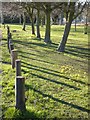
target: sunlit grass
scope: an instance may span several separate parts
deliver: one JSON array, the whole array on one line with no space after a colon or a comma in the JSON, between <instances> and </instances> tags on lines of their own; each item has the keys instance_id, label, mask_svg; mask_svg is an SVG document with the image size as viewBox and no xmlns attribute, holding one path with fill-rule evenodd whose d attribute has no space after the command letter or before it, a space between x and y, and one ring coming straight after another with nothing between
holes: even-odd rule
<instances>
[{"instance_id":1,"label":"sunlit grass","mask_svg":"<svg viewBox=\"0 0 90 120\"><path fill-rule=\"evenodd\" d=\"M44 34L45 26L40 28L41 29L41 33L42 39L38 40L35 35L31 35L31 27L27 24L26 31L22 31L22 26L20 25L10 25L10 29L12 30L16 30L16 32L12 32L13 43L14 43L15 49L18 49L18 58L21 59L22 73L22 74L25 78L25 95L27 100L26 101L26 107L29 108L29 112L24 115L24 118L28 114L32 117L30 113L34 112L33 113L33 117L41 118L45 117L46 119L51 118L87 118L88 116L88 112L87 114L88 108L88 53L88 36L83 33L83 27L77 27L77 31L75 33L73 25L68 39L68 40L65 53L59 53L57 50L59 44L61 40L63 34L64 26L59 26L55 25L51 26L51 39L53 44L47 46L44 42ZM14 84L15 82L15 68L13 71L11 68L10 61L11 63L10 56L10 55L7 48L6 33L6 29L3 29L2 51L2 79L3 93L2 97L3 103L3 110L5 114L4 117L9 119L9 115L12 114L12 118L15 114L11 112L15 104ZM20 113L19 116L23 116ZM9 106L9 110L7 109Z\"/></svg>"}]
</instances>

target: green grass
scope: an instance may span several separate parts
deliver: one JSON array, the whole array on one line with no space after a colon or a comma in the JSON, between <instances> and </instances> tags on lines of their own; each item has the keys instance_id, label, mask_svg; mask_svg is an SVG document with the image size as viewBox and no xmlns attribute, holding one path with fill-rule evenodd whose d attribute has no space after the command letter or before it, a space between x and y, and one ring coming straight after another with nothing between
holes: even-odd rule
<instances>
[{"instance_id":1,"label":"green grass","mask_svg":"<svg viewBox=\"0 0 90 120\"><path fill-rule=\"evenodd\" d=\"M19 113L21 112L14 109L15 103L15 89L14 85L15 81L15 69L12 69L10 63L11 62L10 55L7 48L7 38L6 29L3 29L2 50L2 82L0 83L2 86L2 103L3 117L6 118L25 118L42 119L46 118L46 119L50 118L54 119L67 118L88 118L88 53L88 35L83 34L83 32L84 28L80 26L77 27L77 32L74 32L74 26L72 26L71 30L66 47L65 53L61 53L57 52L57 48L61 39L63 34L64 26L52 26L51 37L53 44L49 45L51 44L46 45L43 40L44 38L44 33L45 27L41 29L41 35L42 39L38 40L36 37L31 35L31 27L27 25L27 29L28 30L24 31L21 30L22 26L20 25L10 25L11 32L14 28L18 32L12 32L13 42L16 50L17 48L18 50L18 58L21 59L21 64L22 74L25 78L25 89L26 105L27 111L23 113Z\"/></svg>"}]
</instances>

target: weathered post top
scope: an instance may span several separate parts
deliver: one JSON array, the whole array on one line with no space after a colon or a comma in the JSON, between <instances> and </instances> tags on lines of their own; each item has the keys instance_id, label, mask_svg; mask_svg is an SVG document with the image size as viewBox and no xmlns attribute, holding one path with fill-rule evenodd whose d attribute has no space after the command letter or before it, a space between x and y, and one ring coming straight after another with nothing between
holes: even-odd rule
<instances>
[{"instance_id":1,"label":"weathered post top","mask_svg":"<svg viewBox=\"0 0 90 120\"><path fill-rule=\"evenodd\" d=\"M13 50L11 51L13 52L17 52L19 50L15 49Z\"/></svg>"},{"instance_id":2,"label":"weathered post top","mask_svg":"<svg viewBox=\"0 0 90 120\"><path fill-rule=\"evenodd\" d=\"M11 60L12 68L15 68L15 60L16 60L18 55L17 54L17 49L13 49L12 51L11 49Z\"/></svg>"},{"instance_id":3,"label":"weathered post top","mask_svg":"<svg viewBox=\"0 0 90 120\"><path fill-rule=\"evenodd\" d=\"M7 26L7 35L10 33L10 29L8 25Z\"/></svg>"},{"instance_id":4,"label":"weathered post top","mask_svg":"<svg viewBox=\"0 0 90 120\"><path fill-rule=\"evenodd\" d=\"M12 39L12 35L13 34L9 33L9 39Z\"/></svg>"},{"instance_id":5,"label":"weathered post top","mask_svg":"<svg viewBox=\"0 0 90 120\"><path fill-rule=\"evenodd\" d=\"M18 109L22 111L26 109L25 102L25 78L22 76L16 76L15 87L15 94L16 106L15 104L16 108L17 109Z\"/></svg>"},{"instance_id":6,"label":"weathered post top","mask_svg":"<svg viewBox=\"0 0 90 120\"><path fill-rule=\"evenodd\" d=\"M19 59L18 58L15 62L16 72L16 76L21 76L21 60Z\"/></svg>"}]
</instances>

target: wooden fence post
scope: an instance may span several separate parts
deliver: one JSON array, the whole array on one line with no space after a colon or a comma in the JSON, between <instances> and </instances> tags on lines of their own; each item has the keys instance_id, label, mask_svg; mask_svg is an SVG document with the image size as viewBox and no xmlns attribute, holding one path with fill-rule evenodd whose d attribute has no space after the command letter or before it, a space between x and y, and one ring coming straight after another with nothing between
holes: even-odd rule
<instances>
[{"instance_id":1,"label":"wooden fence post","mask_svg":"<svg viewBox=\"0 0 90 120\"><path fill-rule=\"evenodd\" d=\"M16 76L21 76L21 62L18 58L15 62L16 72Z\"/></svg>"},{"instance_id":2,"label":"wooden fence post","mask_svg":"<svg viewBox=\"0 0 90 120\"><path fill-rule=\"evenodd\" d=\"M11 52L14 48L13 42L12 44L10 41L9 46L9 53L11 53Z\"/></svg>"},{"instance_id":3,"label":"wooden fence post","mask_svg":"<svg viewBox=\"0 0 90 120\"><path fill-rule=\"evenodd\" d=\"M13 34L9 33L9 39L12 39L12 35Z\"/></svg>"},{"instance_id":4,"label":"wooden fence post","mask_svg":"<svg viewBox=\"0 0 90 120\"><path fill-rule=\"evenodd\" d=\"M7 37L9 35L10 31L10 29L8 25L7 26Z\"/></svg>"},{"instance_id":5,"label":"wooden fence post","mask_svg":"<svg viewBox=\"0 0 90 120\"><path fill-rule=\"evenodd\" d=\"M9 32L7 39L8 48L9 50L9 45L10 41L12 38L11 32L10 34Z\"/></svg>"},{"instance_id":6,"label":"wooden fence post","mask_svg":"<svg viewBox=\"0 0 90 120\"><path fill-rule=\"evenodd\" d=\"M16 51L15 49L11 51L11 61L12 67L14 70L15 66L15 61L17 58L17 49Z\"/></svg>"},{"instance_id":7,"label":"wooden fence post","mask_svg":"<svg viewBox=\"0 0 90 120\"><path fill-rule=\"evenodd\" d=\"M16 81L15 86L15 96L16 106L15 104L16 109L18 109L22 111L26 109L25 104L25 78L21 76L16 76L16 79L15 83Z\"/></svg>"},{"instance_id":8,"label":"wooden fence post","mask_svg":"<svg viewBox=\"0 0 90 120\"><path fill-rule=\"evenodd\" d=\"M7 44L9 50L9 35L8 33L7 40Z\"/></svg>"},{"instance_id":9,"label":"wooden fence post","mask_svg":"<svg viewBox=\"0 0 90 120\"><path fill-rule=\"evenodd\" d=\"M4 24L4 30L5 28L5 22Z\"/></svg>"},{"instance_id":10,"label":"wooden fence post","mask_svg":"<svg viewBox=\"0 0 90 120\"><path fill-rule=\"evenodd\" d=\"M9 48L9 39L10 29L8 25L7 26L7 38L8 50Z\"/></svg>"}]
</instances>

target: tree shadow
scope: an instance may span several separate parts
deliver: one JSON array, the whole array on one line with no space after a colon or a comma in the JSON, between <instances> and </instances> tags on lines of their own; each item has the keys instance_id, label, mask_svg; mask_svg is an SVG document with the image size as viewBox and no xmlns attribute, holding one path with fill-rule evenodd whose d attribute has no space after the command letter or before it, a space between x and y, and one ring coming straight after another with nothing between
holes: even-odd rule
<instances>
[{"instance_id":1,"label":"tree shadow","mask_svg":"<svg viewBox=\"0 0 90 120\"><path fill-rule=\"evenodd\" d=\"M29 52L31 53L27 52L18 50L18 52L24 55L26 54L27 55L31 55L39 57L43 57L43 55L40 55L36 54Z\"/></svg>"},{"instance_id":2,"label":"tree shadow","mask_svg":"<svg viewBox=\"0 0 90 120\"><path fill-rule=\"evenodd\" d=\"M52 45L51 43L52 47L53 47L57 49L57 48L59 44L53 43L52 41Z\"/></svg>"},{"instance_id":3,"label":"tree shadow","mask_svg":"<svg viewBox=\"0 0 90 120\"><path fill-rule=\"evenodd\" d=\"M29 119L33 120L34 119L41 119L42 118L40 113L38 116L38 114L32 111L26 110L24 112L23 110L22 116L21 116L23 120Z\"/></svg>"},{"instance_id":4,"label":"tree shadow","mask_svg":"<svg viewBox=\"0 0 90 120\"><path fill-rule=\"evenodd\" d=\"M80 42L76 45L78 46L75 46L75 42L74 39L69 38L68 40L70 40L67 44L66 49L69 45L71 48L83 46L83 44L80 43ZM87 41L85 44L84 42L84 46L85 46L89 47L87 45ZM80 36L80 38L81 38L81 37Z\"/></svg>"},{"instance_id":5,"label":"tree shadow","mask_svg":"<svg viewBox=\"0 0 90 120\"><path fill-rule=\"evenodd\" d=\"M71 33L68 35L75 36L77 35L73 33Z\"/></svg>"},{"instance_id":6,"label":"tree shadow","mask_svg":"<svg viewBox=\"0 0 90 120\"><path fill-rule=\"evenodd\" d=\"M72 81L77 82L81 84L88 85L88 83L82 82L84 81L74 79L66 76L60 75L60 72L47 68L34 65L27 63L26 64L23 60L22 63L26 65L22 65L22 66L27 68L30 69L36 70L47 74L51 74L51 75L59 77ZM25 72L25 71L24 70L24 72ZM39 75L39 77L40 77L40 76Z\"/></svg>"},{"instance_id":7,"label":"tree shadow","mask_svg":"<svg viewBox=\"0 0 90 120\"><path fill-rule=\"evenodd\" d=\"M21 65L24 67L31 69L34 68L35 70L41 71L41 72L44 72L48 74L55 75L55 76L62 77L68 80L70 80L75 82L81 83L81 84L88 85L88 83L86 83L80 80L77 80L66 76L60 75L60 72L56 71L56 70L52 70L53 69L45 68L45 67L40 67L40 66L33 65L29 63L26 63L26 62L22 61L23 64L25 64L25 65ZM26 65L26 66L25 66Z\"/></svg>"},{"instance_id":8,"label":"tree shadow","mask_svg":"<svg viewBox=\"0 0 90 120\"><path fill-rule=\"evenodd\" d=\"M71 32L78 33L82 33L83 35L84 31L84 26L80 27L78 29L78 25L75 32L75 28L73 24L72 26L74 27L71 27ZM83 29L81 28L83 27Z\"/></svg>"},{"instance_id":9,"label":"tree shadow","mask_svg":"<svg viewBox=\"0 0 90 120\"><path fill-rule=\"evenodd\" d=\"M78 57L84 58L88 58L90 55L89 53L90 49L77 46L66 46L65 54L66 53L71 54ZM73 50L73 48L74 48L74 49Z\"/></svg>"},{"instance_id":10,"label":"tree shadow","mask_svg":"<svg viewBox=\"0 0 90 120\"><path fill-rule=\"evenodd\" d=\"M13 40L15 44L16 43L23 45L27 45L31 43L29 42L27 42L19 40Z\"/></svg>"},{"instance_id":11,"label":"tree shadow","mask_svg":"<svg viewBox=\"0 0 90 120\"><path fill-rule=\"evenodd\" d=\"M81 89L74 86L70 85L66 83L55 80L44 77L43 76L32 73L31 72L32 75L42 79L45 80L56 83L56 84L60 84L66 86L70 88L72 88L76 90L80 90ZM50 75L61 77L59 78L70 79L68 77L59 75L55 73L53 73L49 71L50 72L43 70L42 70L38 68L27 66L22 65L22 66L30 69L39 71L47 74L52 74ZM25 70L22 71L25 73Z\"/></svg>"},{"instance_id":12,"label":"tree shadow","mask_svg":"<svg viewBox=\"0 0 90 120\"><path fill-rule=\"evenodd\" d=\"M53 31L56 32L58 31L59 32L64 32L64 29L65 25L64 27L59 29L53 28L52 29L52 33Z\"/></svg>"},{"instance_id":13,"label":"tree shadow","mask_svg":"<svg viewBox=\"0 0 90 120\"><path fill-rule=\"evenodd\" d=\"M23 61L22 62L22 63L28 65L24 67L30 66L29 67L31 66L35 68L42 69L45 71L46 69L49 73L49 71L57 73L61 74L60 73L60 72L47 68L34 65L30 64L31 63L27 63Z\"/></svg>"},{"instance_id":14,"label":"tree shadow","mask_svg":"<svg viewBox=\"0 0 90 120\"><path fill-rule=\"evenodd\" d=\"M32 73L30 73L34 76L40 78L44 80L52 82L58 84L71 88L76 89L74 90L79 90L81 89L74 86L67 84L66 83L55 80L44 77L43 76Z\"/></svg>"},{"instance_id":15,"label":"tree shadow","mask_svg":"<svg viewBox=\"0 0 90 120\"><path fill-rule=\"evenodd\" d=\"M27 119L34 120L35 119L36 120L40 120L40 119L44 120L44 118L45 116L40 113L35 112L30 110L27 110L23 111L22 115L22 119L25 120L29 120Z\"/></svg>"},{"instance_id":16,"label":"tree shadow","mask_svg":"<svg viewBox=\"0 0 90 120\"><path fill-rule=\"evenodd\" d=\"M3 38L1 40L1 45L3 45L7 44L7 39Z\"/></svg>"},{"instance_id":17,"label":"tree shadow","mask_svg":"<svg viewBox=\"0 0 90 120\"><path fill-rule=\"evenodd\" d=\"M38 46L42 47L47 48L47 45L44 43L39 43L31 42L23 41L17 40L19 41L15 40L14 39L14 43L17 43L22 45L25 46L32 48L36 46Z\"/></svg>"},{"instance_id":18,"label":"tree shadow","mask_svg":"<svg viewBox=\"0 0 90 120\"><path fill-rule=\"evenodd\" d=\"M34 60L41 62L47 63L50 64L55 64L44 60L32 58L22 55L19 55L22 57Z\"/></svg>"},{"instance_id":19,"label":"tree shadow","mask_svg":"<svg viewBox=\"0 0 90 120\"><path fill-rule=\"evenodd\" d=\"M37 40L38 41L45 40L43 38L39 38L35 37L36 38L32 38L32 40Z\"/></svg>"},{"instance_id":20,"label":"tree shadow","mask_svg":"<svg viewBox=\"0 0 90 120\"><path fill-rule=\"evenodd\" d=\"M22 67L25 67L29 69L32 69L32 70L37 70L37 71L43 72L43 73L50 74L55 76L60 77L60 75L57 74L52 72L53 72L47 71L47 69L46 70L41 68L41 67L35 66L36 65L28 64L27 62L26 65L24 65L22 64ZM64 77L67 78L67 77ZM23 63L23 62L22 62ZM41 69L40 69L41 68Z\"/></svg>"},{"instance_id":21,"label":"tree shadow","mask_svg":"<svg viewBox=\"0 0 90 120\"><path fill-rule=\"evenodd\" d=\"M6 38L2 38L2 42L3 40L6 41L8 40Z\"/></svg>"},{"instance_id":22,"label":"tree shadow","mask_svg":"<svg viewBox=\"0 0 90 120\"><path fill-rule=\"evenodd\" d=\"M77 58L76 62L80 62L84 64L88 64L88 62L83 60L78 59L80 60L78 60Z\"/></svg>"},{"instance_id":23,"label":"tree shadow","mask_svg":"<svg viewBox=\"0 0 90 120\"><path fill-rule=\"evenodd\" d=\"M51 43L52 44L41 43L31 42L23 41L17 40L19 41L15 40L14 39L14 43L17 43L25 46L30 47L38 46L51 49L52 48L57 48L57 46L55 46L59 44ZM37 39L36 38L36 40L37 40Z\"/></svg>"},{"instance_id":24,"label":"tree shadow","mask_svg":"<svg viewBox=\"0 0 90 120\"><path fill-rule=\"evenodd\" d=\"M4 61L0 61L4 64L12 64L10 62Z\"/></svg>"},{"instance_id":25,"label":"tree shadow","mask_svg":"<svg viewBox=\"0 0 90 120\"><path fill-rule=\"evenodd\" d=\"M63 100L59 100L59 99L54 97L50 95L48 95L42 92L41 91L34 88L30 85L26 85L26 90L29 90L30 89L40 94L44 97L48 97L57 102L70 106L72 108L74 108L84 112L90 113L90 110L87 109L83 107L76 105L73 104L65 101Z\"/></svg>"},{"instance_id":26,"label":"tree shadow","mask_svg":"<svg viewBox=\"0 0 90 120\"><path fill-rule=\"evenodd\" d=\"M13 120L38 120L42 119L43 120L44 117L45 116L40 113L34 112L33 110L29 109L28 109L21 111L17 109L13 108L15 107L10 107L9 110L7 110L8 115L7 116L3 115L2 118L2 119ZM10 117L10 113L12 116L13 117ZM11 114L11 112L12 112L12 113ZM6 118L5 119L5 117L6 117Z\"/></svg>"}]
</instances>

